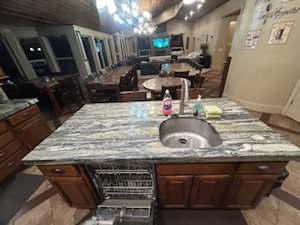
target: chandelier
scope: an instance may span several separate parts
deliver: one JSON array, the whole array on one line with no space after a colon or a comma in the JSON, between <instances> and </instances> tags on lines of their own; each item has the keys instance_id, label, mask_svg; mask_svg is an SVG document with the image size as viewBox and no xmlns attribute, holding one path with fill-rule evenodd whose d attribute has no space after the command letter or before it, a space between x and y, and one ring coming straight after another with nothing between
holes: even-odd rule
<instances>
[{"instance_id":1,"label":"chandelier","mask_svg":"<svg viewBox=\"0 0 300 225\"><path fill-rule=\"evenodd\" d=\"M157 28L155 24L151 22L151 13L147 11L138 11L137 0L97 0L97 8L101 9L106 7L108 11L112 16L115 22L126 27L131 28L134 33L141 35L148 35L153 33Z\"/></svg>"}]
</instances>

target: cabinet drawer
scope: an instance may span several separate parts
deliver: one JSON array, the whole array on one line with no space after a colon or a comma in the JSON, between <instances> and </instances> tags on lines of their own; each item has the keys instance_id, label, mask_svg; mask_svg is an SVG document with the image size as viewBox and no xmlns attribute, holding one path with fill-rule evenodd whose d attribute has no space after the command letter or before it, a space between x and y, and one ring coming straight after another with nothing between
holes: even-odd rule
<instances>
[{"instance_id":1,"label":"cabinet drawer","mask_svg":"<svg viewBox=\"0 0 300 225\"><path fill-rule=\"evenodd\" d=\"M8 157L12 154L16 152L20 149L21 149L21 143L17 141L13 141L13 142L8 144L7 146L0 148L0 162Z\"/></svg>"},{"instance_id":2,"label":"cabinet drawer","mask_svg":"<svg viewBox=\"0 0 300 225\"><path fill-rule=\"evenodd\" d=\"M0 134L2 134L5 130L6 132L7 127L6 126L5 121L0 121Z\"/></svg>"},{"instance_id":3,"label":"cabinet drawer","mask_svg":"<svg viewBox=\"0 0 300 225\"><path fill-rule=\"evenodd\" d=\"M3 133L5 134L0 135L0 148L4 147L5 146L9 143L13 141L15 138L13 134L14 133L8 132Z\"/></svg>"},{"instance_id":4,"label":"cabinet drawer","mask_svg":"<svg viewBox=\"0 0 300 225\"><path fill-rule=\"evenodd\" d=\"M21 123L22 122L30 118L36 114L39 113L39 110L37 106L35 105L13 115L8 118L9 123L14 126Z\"/></svg>"},{"instance_id":5,"label":"cabinet drawer","mask_svg":"<svg viewBox=\"0 0 300 225\"><path fill-rule=\"evenodd\" d=\"M17 169L22 163L21 161L24 155L24 154L22 151L22 149L19 149L7 159L0 164L0 182L5 179L8 175L12 174L13 172L17 170Z\"/></svg>"},{"instance_id":6,"label":"cabinet drawer","mask_svg":"<svg viewBox=\"0 0 300 225\"><path fill-rule=\"evenodd\" d=\"M256 162L254 163L241 163L239 167L238 172L240 174L277 174L281 173L284 169L287 163L288 162L274 162L276 163L270 162Z\"/></svg>"},{"instance_id":7,"label":"cabinet drawer","mask_svg":"<svg viewBox=\"0 0 300 225\"><path fill-rule=\"evenodd\" d=\"M197 175L202 174L200 175L213 174L231 174L235 173L236 169L236 165L235 164L225 163L215 163L203 164L199 163L187 164L179 164L175 163L173 164L158 164L157 169L158 175Z\"/></svg>"},{"instance_id":8,"label":"cabinet drawer","mask_svg":"<svg viewBox=\"0 0 300 225\"><path fill-rule=\"evenodd\" d=\"M68 165L58 165L50 166L46 165L44 166L38 166L42 173L46 176L56 176L54 177L60 176L64 177L65 176L73 177L76 176L80 176L79 170L74 166Z\"/></svg>"}]
</instances>

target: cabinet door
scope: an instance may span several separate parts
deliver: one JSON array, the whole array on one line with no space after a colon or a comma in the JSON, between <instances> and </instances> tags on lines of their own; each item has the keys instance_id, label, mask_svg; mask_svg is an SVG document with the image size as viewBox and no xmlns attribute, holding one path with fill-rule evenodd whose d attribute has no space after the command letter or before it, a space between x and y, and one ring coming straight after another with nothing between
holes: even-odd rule
<instances>
[{"instance_id":1,"label":"cabinet door","mask_svg":"<svg viewBox=\"0 0 300 225\"><path fill-rule=\"evenodd\" d=\"M32 118L21 124L15 128L19 136L27 147L31 150L35 147L47 137L49 136L50 132L50 130L45 121L41 119L40 115L37 115Z\"/></svg>"},{"instance_id":2,"label":"cabinet door","mask_svg":"<svg viewBox=\"0 0 300 225\"><path fill-rule=\"evenodd\" d=\"M201 176L195 176L193 182L191 198L190 205L191 208L215 208L222 207L225 194L229 187L232 177L229 175L205 175Z\"/></svg>"},{"instance_id":3,"label":"cabinet door","mask_svg":"<svg viewBox=\"0 0 300 225\"><path fill-rule=\"evenodd\" d=\"M255 207L262 197L269 192L271 188L277 176L278 175L238 175L232 184L228 198L226 202L226 208L251 208Z\"/></svg>"},{"instance_id":4,"label":"cabinet door","mask_svg":"<svg viewBox=\"0 0 300 225\"><path fill-rule=\"evenodd\" d=\"M58 190L61 195L70 206L80 208L94 208L96 207L96 203L91 191L86 183L82 177L47 177L51 182Z\"/></svg>"},{"instance_id":5,"label":"cabinet door","mask_svg":"<svg viewBox=\"0 0 300 225\"><path fill-rule=\"evenodd\" d=\"M189 204L189 201L192 184L193 176L159 176L159 191L160 207L165 208L187 208Z\"/></svg>"}]
</instances>

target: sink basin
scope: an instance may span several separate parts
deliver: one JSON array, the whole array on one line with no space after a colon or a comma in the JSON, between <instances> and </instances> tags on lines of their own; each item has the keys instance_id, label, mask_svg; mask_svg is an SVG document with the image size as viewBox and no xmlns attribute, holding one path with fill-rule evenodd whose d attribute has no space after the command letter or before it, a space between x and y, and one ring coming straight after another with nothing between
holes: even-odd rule
<instances>
[{"instance_id":1,"label":"sink basin","mask_svg":"<svg viewBox=\"0 0 300 225\"><path fill-rule=\"evenodd\" d=\"M168 147L175 148L201 148L217 146L222 144L222 140L219 135L214 128L214 127L205 121L194 117L179 117L175 118L171 118L162 122L159 129L160 136L160 140L162 144Z\"/></svg>"}]
</instances>

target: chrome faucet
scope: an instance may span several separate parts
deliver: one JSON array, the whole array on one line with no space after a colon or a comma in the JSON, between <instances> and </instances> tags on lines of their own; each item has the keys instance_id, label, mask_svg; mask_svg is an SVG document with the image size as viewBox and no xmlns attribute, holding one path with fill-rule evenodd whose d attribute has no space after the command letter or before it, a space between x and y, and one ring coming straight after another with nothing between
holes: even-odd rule
<instances>
[{"instance_id":1,"label":"chrome faucet","mask_svg":"<svg viewBox=\"0 0 300 225\"><path fill-rule=\"evenodd\" d=\"M186 79L182 79L181 92L180 106L180 110L179 114L182 115L184 114L185 101L186 103L188 100L189 93L187 80Z\"/></svg>"}]
</instances>

